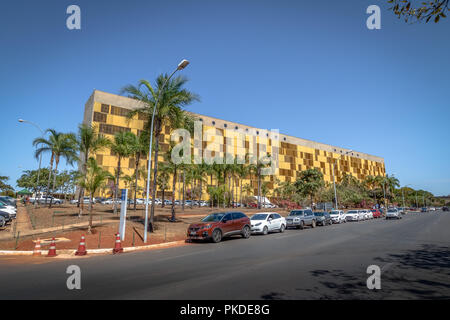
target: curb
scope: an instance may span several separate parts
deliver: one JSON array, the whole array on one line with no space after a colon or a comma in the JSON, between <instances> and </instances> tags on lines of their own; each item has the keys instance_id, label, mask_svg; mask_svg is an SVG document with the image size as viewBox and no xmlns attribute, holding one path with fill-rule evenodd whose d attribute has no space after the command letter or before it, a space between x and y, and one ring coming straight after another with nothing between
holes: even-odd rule
<instances>
[{"instance_id":1,"label":"curb","mask_svg":"<svg viewBox=\"0 0 450 320\"><path fill-rule=\"evenodd\" d=\"M163 248L185 244L187 242L184 240L175 241L169 242L150 245L141 246L133 247L127 247L123 248L123 252L128 252L139 251L149 249ZM26 251L4 250L0 250L0 256L6 256L10 255L15 256L21 255L22 256L33 256L33 251ZM103 249L88 249L86 250L88 254L99 254L112 253L113 248L105 248ZM76 249L63 249L57 251L57 255L71 256L75 256ZM45 257L49 250L41 250L41 255Z\"/></svg>"}]
</instances>

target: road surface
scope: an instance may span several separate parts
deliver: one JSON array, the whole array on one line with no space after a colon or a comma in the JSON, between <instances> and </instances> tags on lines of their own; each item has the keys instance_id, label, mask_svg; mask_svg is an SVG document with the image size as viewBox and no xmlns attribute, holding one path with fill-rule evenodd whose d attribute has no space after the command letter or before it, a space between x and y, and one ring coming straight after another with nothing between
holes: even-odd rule
<instances>
[{"instance_id":1,"label":"road surface","mask_svg":"<svg viewBox=\"0 0 450 320\"><path fill-rule=\"evenodd\" d=\"M262 236L253 236L249 239L233 238L217 244L209 243L200 243L174 248L117 255L109 255L61 260L52 258L28 259L24 262L15 258L0 258L0 296L4 299L232 299L450 299L450 212L429 212L425 213L409 213L400 220L388 220L380 219L301 230L294 229ZM368 265L378 265L381 269L381 290L369 290L366 285ZM81 270L81 290L68 290L66 268L70 265L78 265Z\"/></svg>"}]
</instances>

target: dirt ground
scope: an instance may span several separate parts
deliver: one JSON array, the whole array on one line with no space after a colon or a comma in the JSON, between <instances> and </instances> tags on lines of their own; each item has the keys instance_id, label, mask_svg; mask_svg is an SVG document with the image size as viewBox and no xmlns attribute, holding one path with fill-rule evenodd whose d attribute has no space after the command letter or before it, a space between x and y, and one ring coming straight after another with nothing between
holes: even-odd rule
<instances>
[{"instance_id":1,"label":"dirt ground","mask_svg":"<svg viewBox=\"0 0 450 320\"><path fill-rule=\"evenodd\" d=\"M92 235L87 233L87 226L79 227L73 230L64 230L68 225L88 221L89 217L86 207L84 213L80 218L78 214L79 210L76 205L65 204L48 209L47 207L33 208L18 208L18 214L27 214L30 218L33 229L39 229L53 227L61 227L61 230L34 236L21 237L16 244L16 239L12 239L0 241L0 250L33 250L35 245L34 241L39 237L42 240L54 237L59 238L66 238L67 241L56 242L56 249L77 249L82 235L85 235L87 249L108 248L114 247L115 235L118 231L120 218L119 214L114 214L111 205L104 205L98 204L94 206L93 215L94 227ZM230 208L213 208L185 207L184 213L181 208L177 208L177 222L169 222L171 211L170 207L156 207L155 212L155 229L153 233L149 233L147 244L155 244L186 239L188 224L199 221L203 217L212 212L225 211L230 211ZM144 245L143 241L144 229L144 218L145 211L143 206L139 206L137 211L128 208L125 239L122 243L123 247ZM265 211L278 212L285 216L288 212L281 209L241 209L237 208L236 211L241 211L250 216L257 212ZM43 250L48 249L49 243L40 244Z\"/></svg>"}]
</instances>

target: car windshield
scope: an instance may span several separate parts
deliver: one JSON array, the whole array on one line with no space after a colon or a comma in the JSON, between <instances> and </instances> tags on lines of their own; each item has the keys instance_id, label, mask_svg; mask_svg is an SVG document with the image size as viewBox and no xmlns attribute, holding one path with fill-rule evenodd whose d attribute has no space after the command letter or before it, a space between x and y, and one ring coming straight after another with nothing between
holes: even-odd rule
<instances>
[{"instance_id":1,"label":"car windshield","mask_svg":"<svg viewBox=\"0 0 450 320\"><path fill-rule=\"evenodd\" d=\"M388 212L393 213L393 212L397 212L397 210L395 209L389 209Z\"/></svg>"},{"instance_id":2,"label":"car windshield","mask_svg":"<svg viewBox=\"0 0 450 320\"><path fill-rule=\"evenodd\" d=\"M323 216L324 214L324 212L315 212L314 215L317 216Z\"/></svg>"},{"instance_id":3,"label":"car windshield","mask_svg":"<svg viewBox=\"0 0 450 320\"><path fill-rule=\"evenodd\" d=\"M359 212L353 210L352 211L348 211L349 214L354 214Z\"/></svg>"},{"instance_id":4,"label":"car windshield","mask_svg":"<svg viewBox=\"0 0 450 320\"><path fill-rule=\"evenodd\" d=\"M331 215L335 215L339 214L339 211L331 211L330 213Z\"/></svg>"},{"instance_id":5,"label":"car windshield","mask_svg":"<svg viewBox=\"0 0 450 320\"><path fill-rule=\"evenodd\" d=\"M202 219L203 222L216 222L221 221L222 217L226 214L222 213L213 213Z\"/></svg>"},{"instance_id":6,"label":"car windshield","mask_svg":"<svg viewBox=\"0 0 450 320\"><path fill-rule=\"evenodd\" d=\"M256 214L250 218L252 219L250 220L264 220L266 219L268 215L266 214Z\"/></svg>"},{"instance_id":7,"label":"car windshield","mask_svg":"<svg viewBox=\"0 0 450 320\"><path fill-rule=\"evenodd\" d=\"M291 211L289 214L289 216L294 216L301 215L304 213L301 211Z\"/></svg>"}]
</instances>

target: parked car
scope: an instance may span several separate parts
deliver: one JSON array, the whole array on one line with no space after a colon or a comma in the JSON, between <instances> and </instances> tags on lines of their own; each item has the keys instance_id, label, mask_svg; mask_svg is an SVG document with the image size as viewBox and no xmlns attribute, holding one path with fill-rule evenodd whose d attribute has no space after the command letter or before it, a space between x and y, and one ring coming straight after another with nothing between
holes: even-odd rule
<instances>
[{"instance_id":1,"label":"parked car","mask_svg":"<svg viewBox=\"0 0 450 320\"><path fill-rule=\"evenodd\" d=\"M314 216L316 217L316 223L319 225L323 226L330 225L332 224L332 220L330 214L327 212L314 212Z\"/></svg>"},{"instance_id":2,"label":"parked car","mask_svg":"<svg viewBox=\"0 0 450 320\"><path fill-rule=\"evenodd\" d=\"M449 211L449 208L447 206L443 206L445 207L442 207L442 211Z\"/></svg>"},{"instance_id":3,"label":"parked car","mask_svg":"<svg viewBox=\"0 0 450 320\"><path fill-rule=\"evenodd\" d=\"M0 228L2 228L6 226L6 222L5 218L1 215L0 216Z\"/></svg>"},{"instance_id":4,"label":"parked car","mask_svg":"<svg viewBox=\"0 0 450 320\"><path fill-rule=\"evenodd\" d=\"M7 212L0 209L0 215L3 219L5 223L3 224L5 225L10 222L12 221L12 219L11 215Z\"/></svg>"},{"instance_id":5,"label":"parked car","mask_svg":"<svg viewBox=\"0 0 450 320\"><path fill-rule=\"evenodd\" d=\"M429 211L436 211L436 208L435 207L431 207L430 206Z\"/></svg>"},{"instance_id":6,"label":"parked car","mask_svg":"<svg viewBox=\"0 0 450 320\"><path fill-rule=\"evenodd\" d=\"M304 209L302 210L292 210L286 218L286 226L287 228L291 227L295 227L298 229L302 229L306 226L311 226L313 229L316 225L316 218L314 215L313 211L310 209Z\"/></svg>"},{"instance_id":7,"label":"parked car","mask_svg":"<svg viewBox=\"0 0 450 320\"><path fill-rule=\"evenodd\" d=\"M17 208L17 200L14 198L7 196L0 196L0 201Z\"/></svg>"},{"instance_id":8,"label":"parked car","mask_svg":"<svg viewBox=\"0 0 450 320\"><path fill-rule=\"evenodd\" d=\"M62 204L63 202L63 200L57 198L51 197L53 196L50 196L46 197L40 197L36 199L34 198L30 198L30 202L34 204L36 200L39 204L50 204L51 201L53 205L54 204Z\"/></svg>"},{"instance_id":9,"label":"parked car","mask_svg":"<svg viewBox=\"0 0 450 320\"><path fill-rule=\"evenodd\" d=\"M332 210L330 213L330 218L331 216L332 223L344 223L346 222L345 215L344 211L340 210Z\"/></svg>"},{"instance_id":10,"label":"parked car","mask_svg":"<svg viewBox=\"0 0 450 320\"><path fill-rule=\"evenodd\" d=\"M261 203L261 208L276 208L276 205L275 205L271 203Z\"/></svg>"},{"instance_id":11,"label":"parked car","mask_svg":"<svg viewBox=\"0 0 450 320\"><path fill-rule=\"evenodd\" d=\"M16 218L16 208L10 205L8 205L0 201L0 210L8 213L11 219Z\"/></svg>"},{"instance_id":12,"label":"parked car","mask_svg":"<svg viewBox=\"0 0 450 320\"><path fill-rule=\"evenodd\" d=\"M258 213L252 216L250 220L251 220L251 229L252 233L261 233L265 235L270 232L277 231L283 233L286 227L286 219L277 213L267 213Z\"/></svg>"},{"instance_id":13,"label":"parked car","mask_svg":"<svg viewBox=\"0 0 450 320\"><path fill-rule=\"evenodd\" d=\"M367 219L366 216L367 218L365 211L363 210L358 210L359 216L359 220L362 221L366 220Z\"/></svg>"},{"instance_id":14,"label":"parked car","mask_svg":"<svg viewBox=\"0 0 450 320\"><path fill-rule=\"evenodd\" d=\"M421 210L421 212L428 212L428 208L426 207L422 207Z\"/></svg>"},{"instance_id":15,"label":"parked car","mask_svg":"<svg viewBox=\"0 0 450 320\"><path fill-rule=\"evenodd\" d=\"M386 219L402 219L401 214L398 209L394 208L389 208L386 214Z\"/></svg>"},{"instance_id":16,"label":"parked car","mask_svg":"<svg viewBox=\"0 0 450 320\"><path fill-rule=\"evenodd\" d=\"M382 217L382 213L377 209L372 209L374 210L371 210L373 218L380 218Z\"/></svg>"},{"instance_id":17,"label":"parked car","mask_svg":"<svg viewBox=\"0 0 450 320\"><path fill-rule=\"evenodd\" d=\"M350 210L346 212L346 221L359 221L361 220L361 216L359 211L357 210Z\"/></svg>"},{"instance_id":18,"label":"parked car","mask_svg":"<svg viewBox=\"0 0 450 320\"><path fill-rule=\"evenodd\" d=\"M241 212L223 212L219 213L214 213L207 216L201 220L201 222L192 224L188 227L187 234L188 239L195 240L210 240L215 243L220 242L225 237L236 235L240 235L244 238L249 238L251 234L251 223L250 218Z\"/></svg>"}]
</instances>

